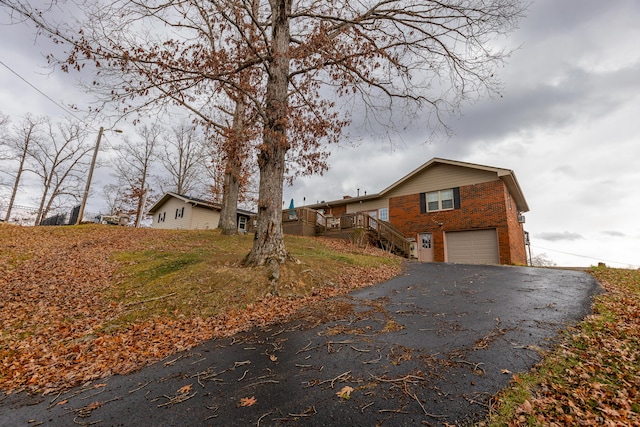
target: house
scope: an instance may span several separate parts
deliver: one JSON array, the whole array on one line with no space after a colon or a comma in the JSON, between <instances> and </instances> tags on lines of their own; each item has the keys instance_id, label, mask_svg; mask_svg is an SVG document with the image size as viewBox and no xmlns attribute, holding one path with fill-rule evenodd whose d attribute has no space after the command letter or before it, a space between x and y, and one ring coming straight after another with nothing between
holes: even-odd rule
<instances>
[{"instance_id":1,"label":"house","mask_svg":"<svg viewBox=\"0 0 640 427\"><path fill-rule=\"evenodd\" d=\"M527 264L523 213L530 210L513 170L438 158L434 158L378 193L354 197L346 196L338 200L310 205L305 207L319 212L326 218L327 224L341 225L338 219L356 213L365 213L369 221L374 220L374 229L379 230L382 225L388 224L390 230L399 233L410 241L410 255L420 261L450 262L484 264Z\"/></svg>"},{"instance_id":2,"label":"house","mask_svg":"<svg viewBox=\"0 0 640 427\"><path fill-rule=\"evenodd\" d=\"M170 192L166 193L149 209L148 214L152 216L152 228L171 229L214 229L218 227L221 209L220 205L203 200L175 193ZM237 218L238 230L241 232L246 232L248 228L249 218L255 213L239 209L237 211Z\"/></svg>"}]
</instances>

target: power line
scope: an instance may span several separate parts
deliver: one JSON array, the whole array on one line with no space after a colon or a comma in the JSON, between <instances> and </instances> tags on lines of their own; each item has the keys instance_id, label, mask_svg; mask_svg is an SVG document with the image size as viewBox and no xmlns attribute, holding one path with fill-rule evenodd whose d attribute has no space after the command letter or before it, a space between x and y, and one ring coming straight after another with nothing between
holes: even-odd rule
<instances>
[{"instance_id":1,"label":"power line","mask_svg":"<svg viewBox=\"0 0 640 427\"><path fill-rule=\"evenodd\" d=\"M537 249L547 250L554 252L573 256L581 258L596 260L602 262L621 264L627 265L636 268L639 266L635 264L616 261L610 260L594 257L567 252L533 245L530 246Z\"/></svg>"},{"instance_id":2,"label":"power line","mask_svg":"<svg viewBox=\"0 0 640 427\"><path fill-rule=\"evenodd\" d=\"M0 64L3 66L16 76L35 90L40 94L60 108L68 114L72 115L74 117L79 120L81 120L80 118L56 101L54 100L45 93L19 74L6 64L0 60Z\"/></svg>"}]
</instances>

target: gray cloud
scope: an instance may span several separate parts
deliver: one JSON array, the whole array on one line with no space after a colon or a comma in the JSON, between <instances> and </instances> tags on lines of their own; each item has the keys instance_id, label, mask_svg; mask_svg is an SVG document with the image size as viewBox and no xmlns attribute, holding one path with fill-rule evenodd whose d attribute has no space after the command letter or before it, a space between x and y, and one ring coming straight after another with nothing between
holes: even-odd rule
<instances>
[{"instance_id":1,"label":"gray cloud","mask_svg":"<svg viewBox=\"0 0 640 427\"><path fill-rule=\"evenodd\" d=\"M545 240L554 242L563 241L572 241L584 239L584 238L581 234L565 231L563 232L544 232L536 234L536 237Z\"/></svg>"},{"instance_id":2,"label":"gray cloud","mask_svg":"<svg viewBox=\"0 0 640 427\"><path fill-rule=\"evenodd\" d=\"M619 231L611 230L604 230L606 231L602 231L602 234L613 237L626 237L628 236L624 233Z\"/></svg>"},{"instance_id":3,"label":"gray cloud","mask_svg":"<svg viewBox=\"0 0 640 427\"><path fill-rule=\"evenodd\" d=\"M620 260L626 266L640 263L636 245L640 234L635 213L640 209L640 199L635 197L640 176L635 159L640 158L640 53L636 46L640 36L640 2L633 0L609 2L598 0L533 0L526 17L520 22L520 29L503 40L505 45L518 48L497 72L504 85L499 95L461 106L462 116L447 118L454 133L451 138L432 136L433 123L427 114L415 116L415 111L396 104L368 115L355 101L339 100L345 110L353 113L354 122L339 145L331 147L330 169L324 176L305 178L284 189L286 205L292 197L298 205L350 195L378 192L435 156L512 169L516 174L530 206L525 227L546 253L559 265L590 265L595 259ZM8 27L0 25L0 36L13 42L0 44L0 57L18 72L63 104L70 99L82 105L86 95L72 87L77 74L64 74L57 71L48 76L42 53L50 49L43 38L34 43L33 28ZM50 115L58 109L6 70L0 68L0 109L16 118L24 111ZM606 239L615 239L615 244L601 244ZM100 190L97 179L95 187L96 195Z\"/></svg>"}]
</instances>

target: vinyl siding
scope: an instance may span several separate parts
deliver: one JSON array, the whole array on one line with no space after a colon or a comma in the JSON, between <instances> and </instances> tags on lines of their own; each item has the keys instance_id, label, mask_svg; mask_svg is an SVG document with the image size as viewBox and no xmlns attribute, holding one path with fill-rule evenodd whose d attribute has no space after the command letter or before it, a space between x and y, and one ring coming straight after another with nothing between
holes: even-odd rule
<instances>
[{"instance_id":1,"label":"vinyl siding","mask_svg":"<svg viewBox=\"0 0 640 427\"><path fill-rule=\"evenodd\" d=\"M389 198L440 190L499 180L499 178L495 172L481 170L452 165L442 164L436 164L408 180L386 194L385 198Z\"/></svg>"},{"instance_id":2,"label":"vinyl siding","mask_svg":"<svg viewBox=\"0 0 640 427\"><path fill-rule=\"evenodd\" d=\"M379 199L364 201L361 203L359 202L347 205L347 213L353 213L366 211L377 210L381 208L389 208L389 202L386 198L384 199Z\"/></svg>"},{"instance_id":3,"label":"vinyl siding","mask_svg":"<svg viewBox=\"0 0 640 427\"><path fill-rule=\"evenodd\" d=\"M218 227L220 216L220 212L216 210L213 210L200 207L192 207L191 224L191 229L214 229Z\"/></svg>"},{"instance_id":4,"label":"vinyl siding","mask_svg":"<svg viewBox=\"0 0 640 427\"><path fill-rule=\"evenodd\" d=\"M188 229L189 227L191 211L191 205L183 202L183 201L175 198L171 198L159 209L154 213L152 224L152 228L171 229ZM177 218L175 217L176 209L182 209L184 206L184 216ZM158 222L158 215L165 213L164 222Z\"/></svg>"}]
</instances>

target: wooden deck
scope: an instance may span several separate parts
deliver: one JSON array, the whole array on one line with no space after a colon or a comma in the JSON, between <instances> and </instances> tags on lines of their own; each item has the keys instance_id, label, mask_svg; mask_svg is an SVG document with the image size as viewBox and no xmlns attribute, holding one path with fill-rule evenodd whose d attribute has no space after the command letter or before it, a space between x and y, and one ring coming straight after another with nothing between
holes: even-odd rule
<instances>
[{"instance_id":1,"label":"wooden deck","mask_svg":"<svg viewBox=\"0 0 640 427\"><path fill-rule=\"evenodd\" d=\"M364 212L345 214L338 217L327 216L317 211L307 208L283 209L283 230L285 234L312 236L322 235L353 240L361 238L363 232L377 243L384 249L405 257L410 257L410 241L400 232L387 222L372 217Z\"/></svg>"}]
</instances>

